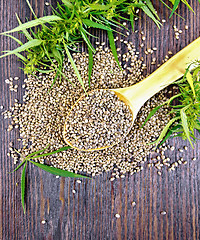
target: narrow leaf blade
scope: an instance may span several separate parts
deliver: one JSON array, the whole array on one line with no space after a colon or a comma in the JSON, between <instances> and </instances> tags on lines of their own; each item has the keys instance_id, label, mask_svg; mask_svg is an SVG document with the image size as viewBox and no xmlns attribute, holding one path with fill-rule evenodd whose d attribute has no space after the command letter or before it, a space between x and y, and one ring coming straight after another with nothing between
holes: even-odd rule
<instances>
[{"instance_id":1,"label":"narrow leaf blade","mask_svg":"<svg viewBox=\"0 0 200 240\"><path fill-rule=\"evenodd\" d=\"M95 53L96 52L88 38L86 34L84 29L82 27L81 29L81 34L84 40L90 49Z\"/></svg>"},{"instance_id":2,"label":"narrow leaf blade","mask_svg":"<svg viewBox=\"0 0 200 240\"><path fill-rule=\"evenodd\" d=\"M37 18L37 17L29 1L27 0L26 0L27 4L29 7L31 11L35 18Z\"/></svg>"},{"instance_id":3,"label":"narrow leaf blade","mask_svg":"<svg viewBox=\"0 0 200 240\"><path fill-rule=\"evenodd\" d=\"M32 37L26 29L25 29L21 31L23 32L23 33L29 41L33 39ZM16 12L16 17L20 27L22 24L22 23L18 15L17 14ZM4 32L3 34L5 34Z\"/></svg>"},{"instance_id":4,"label":"narrow leaf blade","mask_svg":"<svg viewBox=\"0 0 200 240\"><path fill-rule=\"evenodd\" d=\"M88 49L89 55L89 59L88 74L88 81L89 87L90 89L91 79L93 65L93 53L91 49L89 47Z\"/></svg>"},{"instance_id":5,"label":"narrow leaf blade","mask_svg":"<svg viewBox=\"0 0 200 240\"><path fill-rule=\"evenodd\" d=\"M18 39L11 35L3 33L3 35L4 35L11 38L17 42L18 44L23 45L23 43Z\"/></svg>"},{"instance_id":6,"label":"narrow leaf blade","mask_svg":"<svg viewBox=\"0 0 200 240\"><path fill-rule=\"evenodd\" d=\"M14 54L24 51L30 48L32 48L38 46L42 43L42 40L36 39L35 39L28 41L28 42L21 46L11 51L10 51L7 53L1 56L0 57L1 58Z\"/></svg>"},{"instance_id":7,"label":"narrow leaf blade","mask_svg":"<svg viewBox=\"0 0 200 240\"><path fill-rule=\"evenodd\" d=\"M152 110L147 117L141 127L142 128L153 115L164 105L162 104L158 106L153 109Z\"/></svg>"},{"instance_id":8,"label":"narrow leaf blade","mask_svg":"<svg viewBox=\"0 0 200 240\"><path fill-rule=\"evenodd\" d=\"M65 50L68 57L71 63L73 68L74 68L75 73L81 85L85 92L86 92L86 90L84 86L84 84L79 72L73 59L66 45L64 43Z\"/></svg>"},{"instance_id":9,"label":"narrow leaf blade","mask_svg":"<svg viewBox=\"0 0 200 240\"><path fill-rule=\"evenodd\" d=\"M26 182L25 176L26 172L27 160L22 171L21 180L21 201L23 209L24 215L25 213L25 180Z\"/></svg>"},{"instance_id":10,"label":"narrow leaf blade","mask_svg":"<svg viewBox=\"0 0 200 240\"><path fill-rule=\"evenodd\" d=\"M154 7L153 6L152 2L150 0L146 0L146 4L151 11L157 18L158 19L160 19Z\"/></svg>"},{"instance_id":11,"label":"narrow leaf blade","mask_svg":"<svg viewBox=\"0 0 200 240\"><path fill-rule=\"evenodd\" d=\"M122 68L119 62L118 56L115 44L113 33L112 31L107 31L109 42L111 50L116 61L120 69L122 70Z\"/></svg>"},{"instance_id":12,"label":"narrow leaf blade","mask_svg":"<svg viewBox=\"0 0 200 240\"><path fill-rule=\"evenodd\" d=\"M154 15L146 5L142 6L141 8L147 16L149 16L155 23L158 27L159 29L162 24L159 22L161 21L158 21L156 17Z\"/></svg>"},{"instance_id":13,"label":"narrow leaf blade","mask_svg":"<svg viewBox=\"0 0 200 240\"><path fill-rule=\"evenodd\" d=\"M32 157L33 156L37 154L39 154L44 151L49 147L49 144L46 148L36 151L32 153L25 157L27 158L27 159Z\"/></svg>"},{"instance_id":14,"label":"narrow leaf blade","mask_svg":"<svg viewBox=\"0 0 200 240\"><path fill-rule=\"evenodd\" d=\"M185 106L187 107L182 108L180 112L181 119L184 132L185 132L186 136L190 143L193 148L194 148L191 140L187 121L187 116L185 112L185 110L190 106Z\"/></svg>"},{"instance_id":15,"label":"narrow leaf blade","mask_svg":"<svg viewBox=\"0 0 200 240\"><path fill-rule=\"evenodd\" d=\"M9 173L12 173L16 171L23 166L26 161L25 159L23 162L22 162L11 172Z\"/></svg>"},{"instance_id":16,"label":"narrow leaf blade","mask_svg":"<svg viewBox=\"0 0 200 240\"><path fill-rule=\"evenodd\" d=\"M159 137L156 141L156 147L160 141L164 138L166 134L169 129L169 128L176 120L180 119L180 117L176 117L176 118L171 119L166 125L163 129Z\"/></svg>"},{"instance_id":17,"label":"narrow leaf blade","mask_svg":"<svg viewBox=\"0 0 200 240\"><path fill-rule=\"evenodd\" d=\"M193 92L194 97L196 97L196 96L193 83L193 78L190 72L188 71L186 75L186 78Z\"/></svg>"},{"instance_id":18,"label":"narrow leaf blade","mask_svg":"<svg viewBox=\"0 0 200 240\"><path fill-rule=\"evenodd\" d=\"M83 19L83 23L88 26L91 27L105 30L109 31L112 29L110 28L109 28L106 26L102 24L92 21L88 19Z\"/></svg>"},{"instance_id":19,"label":"narrow leaf blade","mask_svg":"<svg viewBox=\"0 0 200 240\"><path fill-rule=\"evenodd\" d=\"M31 28L37 26L41 24L48 23L54 21L59 21L63 19L55 15L50 15L52 16L45 16L31 21L25 22L27 23L22 24L15 28L11 30L4 32L5 33L11 33L19 31L23 31L23 30Z\"/></svg>"},{"instance_id":20,"label":"narrow leaf blade","mask_svg":"<svg viewBox=\"0 0 200 240\"><path fill-rule=\"evenodd\" d=\"M67 147L63 147L59 149L49 153L46 153L34 156L33 156L28 159L33 159L41 157L49 156L60 152L65 151L71 148L70 146L65 146Z\"/></svg>"},{"instance_id":21,"label":"narrow leaf blade","mask_svg":"<svg viewBox=\"0 0 200 240\"><path fill-rule=\"evenodd\" d=\"M70 1L66 0L61 0L65 6L66 5L68 8L72 8L73 6L73 5Z\"/></svg>"},{"instance_id":22,"label":"narrow leaf blade","mask_svg":"<svg viewBox=\"0 0 200 240\"><path fill-rule=\"evenodd\" d=\"M172 11L169 18L171 18L173 14L177 8L180 2L180 0L175 0L174 2Z\"/></svg>"},{"instance_id":23,"label":"narrow leaf blade","mask_svg":"<svg viewBox=\"0 0 200 240\"><path fill-rule=\"evenodd\" d=\"M45 171L50 173L56 175L64 177L82 178L89 178L89 177L78 174L75 174L75 173L64 170L59 169L42 164L38 163L37 163L33 161L29 160L31 163Z\"/></svg>"}]
</instances>

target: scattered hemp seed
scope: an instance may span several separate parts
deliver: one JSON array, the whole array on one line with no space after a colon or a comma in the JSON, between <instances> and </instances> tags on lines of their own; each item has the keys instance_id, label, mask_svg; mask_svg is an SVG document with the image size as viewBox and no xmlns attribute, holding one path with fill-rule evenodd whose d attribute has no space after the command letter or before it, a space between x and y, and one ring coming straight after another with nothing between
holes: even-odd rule
<instances>
[{"instance_id":1,"label":"scattered hemp seed","mask_svg":"<svg viewBox=\"0 0 200 240\"><path fill-rule=\"evenodd\" d=\"M44 224L47 222L44 220L42 220L41 223Z\"/></svg>"},{"instance_id":2,"label":"scattered hemp seed","mask_svg":"<svg viewBox=\"0 0 200 240\"><path fill-rule=\"evenodd\" d=\"M135 13L138 14L140 10L141 9L137 9Z\"/></svg>"},{"instance_id":3,"label":"scattered hemp seed","mask_svg":"<svg viewBox=\"0 0 200 240\"><path fill-rule=\"evenodd\" d=\"M188 30L189 26L188 28L188 25L185 25L185 30Z\"/></svg>"},{"instance_id":4,"label":"scattered hemp seed","mask_svg":"<svg viewBox=\"0 0 200 240\"><path fill-rule=\"evenodd\" d=\"M49 2L45 2L45 5L48 6L50 5Z\"/></svg>"},{"instance_id":5,"label":"scattered hemp seed","mask_svg":"<svg viewBox=\"0 0 200 240\"><path fill-rule=\"evenodd\" d=\"M160 214L162 215L166 215L168 213L165 211L161 211Z\"/></svg>"},{"instance_id":6,"label":"scattered hemp seed","mask_svg":"<svg viewBox=\"0 0 200 240\"><path fill-rule=\"evenodd\" d=\"M197 160L195 156L194 158L193 156L192 161L196 161Z\"/></svg>"},{"instance_id":7,"label":"scattered hemp seed","mask_svg":"<svg viewBox=\"0 0 200 240\"><path fill-rule=\"evenodd\" d=\"M76 191L74 188L72 191L75 195Z\"/></svg>"},{"instance_id":8,"label":"scattered hemp seed","mask_svg":"<svg viewBox=\"0 0 200 240\"><path fill-rule=\"evenodd\" d=\"M116 219L117 218L120 218L120 214L115 214Z\"/></svg>"},{"instance_id":9,"label":"scattered hemp seed","mask_svg":"<svg viewBox=\"0 0 200 240\"><path fill-rule=\"evenodd\" d=\"M81 180L76 180L76 182L80 184L81 182Z\"/></svg>"},{"instance_id":10,"label":"scattered hemp seed","mask_svg":"<svg viewBox=\"0 0 200 240\"><path fill-rule=\"evenodd\" d=\"M133 201L131 204L134 208L136 206L136 202Z\"/></svg>"},{"instance_id":11,"label":"scattered hemp seed","mask_svg":"<svg viewBox=\"0 0 200 240\"><path fill-rule=\"evenodd\" d=\"M172 145L170 149L172 150L170 151L172 151L176 150L175 149L174 145L173 147Z\"/></svg>"}]
</instances>

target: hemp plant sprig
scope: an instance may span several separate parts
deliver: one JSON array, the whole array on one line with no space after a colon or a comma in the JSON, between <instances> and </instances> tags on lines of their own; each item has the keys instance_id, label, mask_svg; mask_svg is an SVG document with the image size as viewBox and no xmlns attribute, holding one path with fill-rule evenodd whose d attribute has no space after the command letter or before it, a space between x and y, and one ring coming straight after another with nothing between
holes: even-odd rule
<instances>
[{"instance_id":1,"label":"hemp plant sprig","mask_svg":"<svg viewBox=\"0 0 200 240\"><path fill-rule=\"evenodd\" d=\"M62 0L62 4L58 3L55 10L52 6L53 11L52 15L38 18L34 12L28 0L26 1L35 19L22 24L18 16L16 14L19 26L2 34L15 40L20 46L12 51L5 51L6 53L0 57L1 58L9 55L14 54L25 64L24 71L27 74L31 74L38 71L44 73L55 72L55 76L51 86L52 87L56 80L66 76L63 73L63 63L65 56L67 56L84 91L86 91L83 81L71 55L71 51L77 50L77 45L80 41L84 41L88 48L89 56L88 79L89 87L91 77L93 62L93 53L95 53L95 49L90 42L90 37L95 37L88 31L91 27L107 31L110 45L113 54L120 68L121 68L118 58L113 35L113 31L118 31L125 28L120 22L121 19L130 20L132 28L134 28L134 20L136 8L140 8L143 12L153 20L159 28L161 25L158 15L151 1L152 0L136 0L132 1L124 0L91 0ZM24 44L18 39L11 35L9 35L14 32L21 32L26 36L26 41ZM173 4L172 14L175 12L181 0L170 0ZM191 9L191 7L186 0L181 1ZM169 8L167 4L160 0L163 4ZM25 56L20 53L25 51Z\"/></svg>"},{"instance_id":2,"label":"hemp plant sprig","mask_svg":"<svg viewBox=\"0 0 200 240\"><path fill-rule=\"evenodd\" d=\"M158 106L152 110L146 119L142 126L144 126L149 119L164 105L167 104L172 109L169 113L172 117L163 129L159 137L153 144L156 144L156 146L159 146L165 142L168 138L173 137L180 137L184 140L188 139L192 147L196 140L195 133L196 129L200 134L200 61L193 61L188 67L182 79L175 82L179 89L179 93L175 95L161 105ZM176 99L178 103L174 105L172 101Z\"/></svg>"},{"instance_id":3,"label":"hemp plant sprig","mask_svg":"<svg viewBox=\"0 0 200 240\"><path fill-rule=\"evenodd\" d=\"M15 172L23 166L23 168L21 178L21 199L22 207L25 214L25 198L26 178L26 171L28 163L31 163L45 171L55 175L58 176L64 177L79 178L87 178L91 179L89 177L78 174L68 171L56 168L43 164L37 163L39 162L31 161L38 158L43 157L49 156L60 152L65 151L71 148L70 146L63 147L55 151L47 153L42 153L50 146L47 146L47 147L38 151L32 153L26 156L23 160L11 173ZM20 154L17 150L15 151L19 154Z\"/></svg>"}]
</instances>

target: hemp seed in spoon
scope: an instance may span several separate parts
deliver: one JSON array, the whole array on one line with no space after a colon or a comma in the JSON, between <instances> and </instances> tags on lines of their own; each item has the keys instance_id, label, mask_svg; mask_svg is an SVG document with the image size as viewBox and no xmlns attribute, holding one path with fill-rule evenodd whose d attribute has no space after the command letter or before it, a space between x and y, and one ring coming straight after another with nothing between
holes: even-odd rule
<instances>
[{"instance_id":1,"label":"hemp seed in spoon","mask_svg":"<svg viewBox=\"0 0 200 240\"><path fill-rule=\"evenodd\" d=\"M109 90L96 90L88 93L88 96L81 98L74 106L68 116L65 123L64 130L64 138L66 142L74 147L84 151L95 149L102 149L108 146L114 145L119 142L121 138L129 132L131 127L133 123L132 118L132 114L128 106L122 101L119 98L113 91Z\"/></svg>"}]
</instances>

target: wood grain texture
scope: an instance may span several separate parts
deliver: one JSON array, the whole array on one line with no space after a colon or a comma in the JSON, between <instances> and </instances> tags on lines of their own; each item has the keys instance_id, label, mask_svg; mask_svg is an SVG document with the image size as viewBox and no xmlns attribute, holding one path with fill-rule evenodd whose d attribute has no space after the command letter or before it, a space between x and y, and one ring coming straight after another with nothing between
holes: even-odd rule
<instances>
[{"instance_id":1,"label":"wood grain texture","mask_svg":"<svg viewBox=\"0 0 200 240\"><path fill-rule=\"evenodd\" d=\"M113 182L109 182L110 174L104 174L91 180L84 179L80 185L73 179L56 178L52 175L29 165L27 174L26 205L27 213L23 215L20 199L20 187L19 187L21 172L19 171L13 174L8 174L14 167L12 160L7 155L9 142L14 141L16 147L19 134L7 132L8 123L1 115L0 132L1 169L0 174L0 239L7 240L38 239L36 240L85 239L101 239L133 239L144 240L148 239L157 240L181 240L200 239L200 213L199 209L200 199L200 140L194 150L186 143L179 139L171 140L170 144L180 148L187 144L189 149L183 153L177 152L169 152L170 156L174 161L183 155L188 163L179 167L176 171L170 172L164 171L161 178L155 170L145 167L143 171L132 176L126 175L126 179L120 179ZM159 49L154 54L159 64L170 49L174 54L200 35L200 8L197 0L190 1L191 5L195 11L195 15L182 4L177 13L185 17L185 21L175 15L169 20L170 13L158 0L154 2L161 18L167 21L160 30L145 15L140 15L141 19L137 21L135 27L139 32L143 31L146 38L145 48L157 47ZM15 98L22 100L23 93L21 80L18 93L10 93L8 86L3 80L11 76L19 76L24 79L23 72L17 68L21 66L14 55L0 60L0 82L0 104L7 109L11 106ZM26 17L32 17L25 0L0 0L0 33L17 25L15 13L16 11L24 22ZM47 14L51 10L44 5L44 0L32 0L31 3L37 15L42 16L44 8ZM0 51L17 47L14 42L0 35ZM134 33L128 37L135 45L140 52L141 34ZM156 67L151 65L151 59L141 51L140 55L147 64L147 73L154 71ZM183 30L179 40L175 40L174 36L173 25ZM102 33L100 40L108 42ZM136 201L136 207L131 206L132 201ZM121 215L118 220L115 216L116 212ZM161 215L160 211L166 211L167 215ZM191 157L196 157L197 161L191 161ZM189 26L188 31L184 30L185 25ZM71 193L74 188L76 193ZM42 224L43 219L47 222Z\"/></svg>"}]
</instances>

